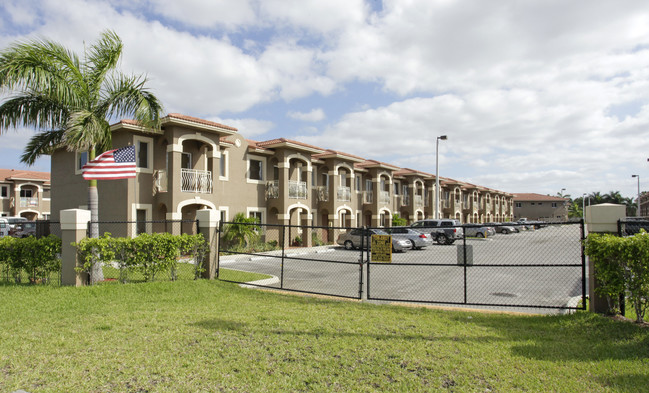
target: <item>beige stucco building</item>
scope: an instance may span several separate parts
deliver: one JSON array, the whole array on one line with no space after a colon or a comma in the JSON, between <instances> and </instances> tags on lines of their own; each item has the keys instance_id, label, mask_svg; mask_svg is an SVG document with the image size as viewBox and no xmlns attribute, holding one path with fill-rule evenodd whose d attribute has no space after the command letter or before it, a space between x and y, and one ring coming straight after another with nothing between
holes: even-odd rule
<instances>
[{"instance_id":1,"label":"beige stucco building","mask_svg":"<svg viewBox=\"0 0 649 393\"><path fill-rule=\"evenodd\" d=\"M568 217L569 199L553 196L530 193L516 193L513 198L515 206L514 211L514 219L527 218L531 220L560 221L567 221Z\"/></svg>"},{"instance_id":2,"label":"beige stucco building","mask_svg":"<svg viewBox=\"0 0 649 393\"><path fill-rule=\"evenodd\" d=\"M161 131L151 132L128 120L112 126L114 148L135 144L137 159L137 179L99 181L99 221L134 221L176 219L193 219L198 209L212 209L220 212L221 220L227 221L239 212L259 218L263 224L285 224L317 226L352 227L361 225L389 226L393 215L398 214L409 222L434 217L435 175L359 157L286 139L263 141L247 140L232 127L179 114L171 114L163 119ZM446 178L440 178L440 217L458 219L465 222L507 221L513 217L513 194ZM87 200L87 182L82 179L81 168L87 155L59 150L52 155L52 218L56 220L61 209L85 207Z\"/></svg>"},{"instance_id":3,"label":"beige stucco building","mask_svg":"<svg viewBox=\"0 0 649 393\"><path fill-rule=\"evenodd\" d=\"M25 217L29 220L44 219L49 218L50 212L50 173L32 171L8 169L0 169L0 217L13 216Z\"/></svg>"}]
</instances>

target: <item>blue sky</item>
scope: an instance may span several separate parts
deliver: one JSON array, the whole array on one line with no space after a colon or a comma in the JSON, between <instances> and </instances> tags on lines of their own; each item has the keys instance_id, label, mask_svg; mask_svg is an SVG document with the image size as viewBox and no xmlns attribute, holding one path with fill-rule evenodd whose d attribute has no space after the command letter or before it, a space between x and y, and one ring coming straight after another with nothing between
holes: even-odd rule
<instances>
[{"instance_id":1,"label":"blue sky","mask_svg":"<svg viewBox=\"0 0 649 393\"><path fill-rule=\"evenodd\" d=\"M150 87L162 100L167 113L181 113L236 126L245 138L263 140L283 137L423 171L435 173L435 136L446 134L450 138L440 145L440 175L506 191L556 194L563 188L574 197L588 192L617 190L632 198L637 192L637 180L630 175L640 173L642 190L649 188L649 2L626 0L612 1L504 0L498 2L439 0L247 0L229 1L123 0L101 1L75 0L4 0L0 6L0 49L19 39L45 37L58 41L79 53L105 29L117 31L125 45L121 68L126 73L147 73ZM32 130L3 130L0 139L0 168L22 168L19 157ZM49 159L43 158L32 169L49 171Z\"/></svg>"}]
</instances>

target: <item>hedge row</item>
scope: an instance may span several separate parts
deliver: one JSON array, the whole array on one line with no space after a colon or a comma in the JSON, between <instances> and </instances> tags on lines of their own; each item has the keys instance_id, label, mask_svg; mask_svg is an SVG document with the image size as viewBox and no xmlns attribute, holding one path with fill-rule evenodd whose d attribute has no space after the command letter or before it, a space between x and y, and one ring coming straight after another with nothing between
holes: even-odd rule
<instances>
[{"instance_id":1,"label":"hedge row","mask_svg":"<svg viewBox=\"0 0 649 393\"><path fill-rule=\"evenodd\" d=\"M202 234L192 235L185 234L178 236L167 233L142 234L134 238L112 238L109 233L100 238L85 238L76 245L78 252L84 263L80 271L91 272L93 264L101 262L105 266L112 266L119 269L119 282L126 282L128 272L140 272L146 281L153 281L157 275L167 272L172 280L176 280L179 258L185 258L192 259L194 266L194 278L198 278L203 270L202 263L208 249L208 246Z\"/></svg>"},{"instance_id":2,"label":"hedge row","mask_svg":"<svg viewBox=\"0 0 649 393\"><path fill-rule=\"evenodd\" d=\"M607 298L610 312L619 312L619 294L624 294L634 307L638 322L642 322L649 303L649 234L644 231L633 236L627 237L620 237L609 234L589 234L585 242L585 252L594 264L595 273L598 283L596 293Z\"/></svg>"},{"instance_id":3,"label":"hedge row","mask_svg":"<svg viewBox=\"0 0 649 393\"><path fill-rule=\"evenodd\" d=\"M61 249L61 240L53 235L40 238L31 237L23 238L4 237L0 239L0 264L2 268L3 275L6 280L13 280L17 283L21 283L23 272L26 272L30 283L43 283L47 282L51 273L60 271L61 265L60 257Z\"/></svg>"}]
</instances>

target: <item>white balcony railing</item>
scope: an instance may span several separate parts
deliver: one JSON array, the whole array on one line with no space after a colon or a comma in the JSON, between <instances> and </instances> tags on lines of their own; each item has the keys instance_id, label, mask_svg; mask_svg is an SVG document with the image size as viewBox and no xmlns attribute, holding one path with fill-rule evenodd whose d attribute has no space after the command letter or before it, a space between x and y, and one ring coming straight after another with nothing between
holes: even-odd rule
<instances>
[{"instance_id":1,"label":"white balcony railing","mask_svg":"<svg viewBox=\"0 0 649 393\"><path fill-rule=\"evenodd\" d=\"M418 207L422 207L424 204L423 196L419 195L415 195L414 198L415 206Z\"/></svg>"},{"instance_id":2,"label":"white balcony railing","mask_svg":"<svg viewBox=\"0 0 649 393\"><path fill-rule=\"evenodd\" d=\"M409 195L405 194L407 195L402 195L401 200L401 206L408 206L410 201Z\"/></svg>"},{"instance_id":3,"label":"white balcony railing","mask_svg":"<svg viewBox=\"0 0 649 393\"><path fill-rule=\"evenodd\" d=\"M351 192L350 187L338 187L337 192L337 201L351 201Z\"/></svg>"},{"instance_id":4,"label":"white balcony railing","mask_svg":"<svg viewBox=\"0 0 649 393\"><path fill-rule=\"evenodd\" d=\"M289 199L307 199L307 186L306 182L293 181L289 181Z\"/></svg>"},{"instance_id":5,"label":"white balcony railing","mask_svg":"<svg viewBox=\"0 0 649 393\"><path fill-rule=\"evenodd\" d=\"M182 181L181 188L181 192L204 193L212 193L212 188L213 184L211 171L198 170L192 169L181 168L181 177Z\"/></svg>"},{"instance_id":6,"label":"white balcony railing","mask_svg":"<svg viewBox=\"0 0 649 393\"><path fill-rule=\"evenodd\" d=\"M20 197L20 207L37 207L39 203L38 202L38 198L34 197Z\"/></svg>"},{"instance_id":7,"label":"white balcony railing","mask_svg":"<svg viewBox=\"0 0 649 393\"><path fill-rule=\"evenodd\" d=\"M268 181L266 184L266 191L265 193L266 199L275 199L279 198L279 181L275 180L276 181Z\"/></svg>"},{"instance_id":8,"label":"white balcony railing","mask_svg":"<svg viewBox=\"0 0 649 393\"><path fill-rule=\"evenodd\" d=\"M385 204L389 204L390 202L390 192L388 191L380 191L379 194L379 203Z\"/></svg>"},{"instance_id":9,"label":"white balcony railing","mask_svg":"<svg viewBox=\"0 0 649 393\"><path fill-rule=\"evenodd\" d=\"M363 194L363 203L368 204L374 203L373 202L373 192L371 191L364 191Z\"/></svg>"}]
</instances>

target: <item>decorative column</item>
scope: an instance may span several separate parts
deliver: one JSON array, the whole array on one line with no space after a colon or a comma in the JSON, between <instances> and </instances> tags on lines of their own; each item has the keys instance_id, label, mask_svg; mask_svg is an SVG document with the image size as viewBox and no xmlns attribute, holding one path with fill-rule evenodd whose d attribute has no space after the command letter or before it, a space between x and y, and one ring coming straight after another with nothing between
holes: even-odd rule
<instances>
[{"instance_id":1,"label":"decorative column","mask_svg":"<svg viewBox=\"0 0 649 393\"><path fill-rule=\"evenodd\" d=\"M69 209L60 211L61 235L62 244L61 259L61 281L62 285L68 285L83 286L89 281L89 275L85 272L77 272L75 268L83 267L83 261L78 257L77 248L71 245L71 243L77 243L86 237L89 222L91 218L91 214L89 210L75 209Z\"/></svg>"}]
</instances>

